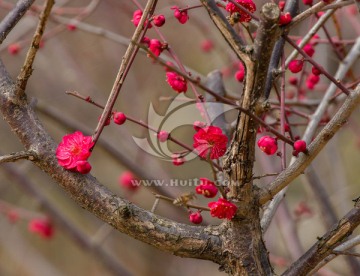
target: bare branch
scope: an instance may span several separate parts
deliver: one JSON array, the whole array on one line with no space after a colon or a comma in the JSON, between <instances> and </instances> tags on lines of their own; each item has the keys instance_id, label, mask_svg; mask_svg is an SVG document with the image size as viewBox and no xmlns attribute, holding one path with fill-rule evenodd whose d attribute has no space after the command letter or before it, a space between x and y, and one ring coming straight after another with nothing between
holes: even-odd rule
<instances>
[{"instance_id":1,"label":"bare branch","mask_svg":"<svg viewBox=\"0 0 360 276\"><path fill-rule=\"evenodd\" d=\"M309 272L320 262L325 258L331 254L332 254L334 249L345 239L349 236L360 223L360 207L358 203L356 203L356 206L341 219L333 228L320 238L318 240L301 258L290 266L289 269L282 274L284 276L297 275L295 276L305 275L309 275Z\"/></svg>"},{"instance_id":2,"label":"bare branch","mask_svg":"<svg viewBox=\"0 0 360 276\"><path fill-rule=\"evenodd\" d=\"M294 179L304 171L305 169L312 161L327 143L343 125L344 125L354 109L356 108L360 101L360 85L352 92L351 92L342 106L328 124L319 134L312 143L308 146L308 155L303 154L290 166L285 170L271 183L269 187L264 189L261 193L260 198L260 204L264 204L268 201L272 199L272 197L278 193L290 183Z\"/></svg>"},{"instance_id":3,"label":"bare branch","mask_svg":"<svg viewBox=\"0 0 360 276\"><path fill-rule=\"evenodd\" d=\"M6 155L0 156L0 165L1 163L10 162L15 162L21 159L33 160L37 157L35 153L36 152L28 151L22 151L14 153L13 153Z\"/></svg>"},{"instance_id":4,"label":"bare branch","mask_svg":"<svg viewBox=\"0 0 360 276\"><path fill-rule=\"evenodd\" d=\"M312 116L303 138L308 144L312 140L313 136L322 117L328 106L331 102L334 94L336 90L336 86L332 83L327 90L316 111ZM335 75L335 79L342 79L360 54L360 39L358 38L345 59L343 63L341 63ZM267 229L274 214L276 210L278 205L284 197L286 192L286 188L279 192L276 196L270 203L267 209L264 213L261 224L263 229ZM296 159L292 158L290 165L293 165Z\"/></svg>"},{"instance_id":5,"label":"bare branch","mask_svg":"<svg viewBox=\"0 0 360 276\"><path fill-rule=\"evenodd\" d=\"M129 70L139 49L138 44L130 43L126 51L121 64L113 86L101 117L96 128L93 136L94 146L99 138L105 125L107 119L110 117L112 110L126 77ZM148 0L148 1L138 26L137 26L132 38L131 41L140 42L141 38L145 35L143 28L144 28L144 24L147 19L147 17L152 15L157 4L157 0Z\"/></svg>"},{"instance_id":6,"label":"bare branch","mask_svg":"<svg viewBox=\"0 0 360 276\"><path fill-rule=\"evenodd\" d=\"M4 41L8 34L23 16L33 3L36 0L19 0L13 10L7 14L7 16L1 21L0 26L0 44Z\"/></svg>"},{"instance_id":7,"label":"bare branch","mask_svg":"<svg viewBox=\"0 0 360 276\"><path fill-rule=\"evenodd\" d=\"M340 245L335 248L336 251L341 251L348 250L354 247L355 246L360 244L360 237L359 235L346 241ZM321 268L331 261L332 260L338 256L334 254L331 254L320 262L309 274L313 275L314 274Z\"/></svg>"},{"instance_id":8,"label":"bare branch","mask_svg":"<svg viewBox=\"0 0 360 276\"><path fill-rule=\"evenodd\" d=\"M301 41L298 46L301 48L310 41L310 40L318 31L324 24L332 15L335 11L336 10L328 10L325 14L320 17L320 18L301 40ZM297 16L306 16L305 18L310 15L314 12L321 10L326 4L325 2L319 2L312 7L307 10L303 13ZM299 51L295 50L287 57L285 64L286 68L292 59L293 60L297 55ZM302 19L295 17L292 22L299 22L304 19ZM341 2L343 1L339 0L334 3L337 3ZM310 13L307 16L306 13ZM291 27L291 22L290 25Z\"/></svg>"},{"instance_id":9,"label":"bare branch","mask_svg":"<svg viewBox=\"0 0 360 276\"><path fill-rule=\"evenodd\" d=\"M31 75L33 70L32 67L37 51L39 47L42 36L44 32L46 23L49 16L52 8L54 4L54 0L47 0L44 6L44 8L40 15L40 19L34 35L23 66L17 80L17 84L19 89L19 97L24 93L26 88L27 82Z\"/></svg>"},{"instance_id":10,"label":"bare branch","mask_svg":"<svg viewBox=\"0 0 360 276\"><path fill-rule=\"evenodd\" d=\"M308 142L311 140L323 115L327 109L328 105L336 91L336 85L332 83L327 90L323 98L316 111L312 116L312 118L309 123L304 135L304 139ZM338 68L334 78L338 80L342 80L346 75L346 74L360 55L360 38L358 38L348 54L344 60Z\"/></svg>"},{"instance_id":11,"label":"bare branch","mask_svg":"<svg viewBox=\"0 0 360 276\"><path fill-rule=\"evenodd\" d=\"M206 9L210 17L223 36L237 56L242 60L247 70L251 69L246 67L251 64L249 56L249 49L246 48L244 43L234 30L218 7L214 0L201 0L201 2Z\"/></svg>"}]
</instances>

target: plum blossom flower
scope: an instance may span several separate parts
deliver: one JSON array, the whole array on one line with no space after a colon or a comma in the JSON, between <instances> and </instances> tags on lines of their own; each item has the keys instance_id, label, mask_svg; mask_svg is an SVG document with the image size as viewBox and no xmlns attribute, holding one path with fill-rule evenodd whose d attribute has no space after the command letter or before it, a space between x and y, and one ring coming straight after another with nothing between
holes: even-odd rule
<instances>
[{"instance_id":1,"label":"plum blossom flower","mask_svg":"<svg viewBox=\"0 0 360 276\"><path fill-rule=\"evenodd\" d=\"M281 13L279 20L279 25L281 26L289 24L292 20L292 17L290 13L288 12L286 13Z\"/></svg>"},{"instance_id":2,"label":"plum blossom flower","mask_svg":"<svg viewBox=\"0 0 360 276\"><path fill-rule=\"evenodd\" d=\"M61 141L56 150L56 155L59 165L63 167L68 170L77 171L83 174L87 169L83 170L86 166L88 169L89 164L83 163L89 158L91 154L90 150L94 144L91 136L84 136L82 132L76 130L76 132L64 136Z\"/></svg>"},{"instance_id":3,"label":"plum blossom flower","mask_svg":"<svg viewBox=\"0 0 360 276\"><path fill-rule=\"evenodd\" d=\"M141 10L138 10L134 11L133 15L133 19L131 20L135 26L136 28L139 24L143 13ZM149 22L148 21L148 20L145 21L145 25L149 24L148 25L149 30L151 27L152 29L152 25L147 23Z\"/></svg>"},{"instance_id":4,"label":"plum blossom flower","mask_svg":"<svg viewBox=\"0 0 360 276\"><path fill-rule=\"evenodd\" d=\"M113 116L114 123L120 125L124 124L127 118L125 114L121 112L115 112Z\"/></svg>"},{"instance_id":5,"label":"plum blossom flower","mask_svg":"<svg viewBox=\"0 0 360 276\"><path fill-rule=\"evenodd\" d=\"M51 239L54 233L54 228L50 220L48 219L39 218L35 218L30 221L28 225L28 229L30 232L38 234L41 237L45 239Z\"/></svg>"},{"instance_id":6,"label":"plum blossom flower","mask_svg":"<svg viewBox=\"0 0 360 276\"><path fill-rule=\"evenodd\" d=\"M166 142L168 139L170 134L166 131L159 131L157 135L158 140L161 142Z\"/></svg>"},{"instance_id":7,"label":"plum blossom flower","mask_svg":"<svg viewBox=\"0 0 360 276\"><path fill-rule=\"evenodd\" d=\"M315 51L315 50L312 44L309 43L307 44L303 47L304 52L311 57L314 55Z\"/></svg>"},{"instance_id":8,"label":"plum blossom flower","mask_svg":"<svg viewBox=\"0 0 360 276\"><path fill-rule=\"evenodd\" d=\"M155 25L155 26L160 27L164 25L165 24L165 20L166 20L164 15L156 15L154 16L153 17L153 21Z\"/></svg>"},{"instance_id":9,"label":"plum blossom flower","mask_svg":"<svg viewBox=\"0 0 360 276\"><path fill-rule=\"evenodd\" d=\"M218 191L218 189L215 185L215 183L206 178L200 178L200 185L197 186L196 189L195 188L197 194L201 194L208 198L211 198L215 197Z\"/></svg>"},{"instance_id":10,"label":"plum blossom flower","mask_svg":"<svg viewBox=\"0 0 360 276\"><path fill-rule=\"evenodd\" d=\"M277 140L275 138L268 136L263 136L258 140L257 144L260 149L268 155L272 155L276 153L278 148L277 144Z\"/></svg>"},{"instance_id":11,"label":"plum blossom flower","mask_svg":"<svg viewBox=\"0 0 360 276\"><path fill-rule=\"evenodd\" d=\"M297 73L301 71L303 68L304 61L302 60L292 60L292 62L291 60L288 67L289 69L292 73Z\"/></svg>"},{"instance_id":12,"label":"plum blossom flower","mask_svg":"<svg viewBox=\"0 0 360 276\"><path fill-rule=\"evenodd\" d=\"M11 43L8 47L8 52L12 55L16 55L20 52L21 48L20 44L16 43L12 44Z\"/></svg>"},{"instance_id":13,"label":"plum blossom flower","mask_svg":"<svg viewBox=\"0 0 360 276\"><path fill-rule=\"evenodd\" d=\"M213 51L214 46L213 41L209 39L205 39L207 40L203 40L201 43L201 48L203 52L207 53L211 51L212 49Z\"/></svg>"},{"instance_id":14,"label":"plum blossom flower","mask_svg":"<svg viewBox=\"0 0 360 276\"><path fill-rule=\"evenodd\" d=\"M136 179L136 177L130 171L126 171L120 175L119 180L119 185L120 185L124 188L130 191L135 191L140 187L137 182Z\"/></svg>"},{"instance_id":15,"label":"plum blossom flower","mask_svg":"<svg viewBox=\"0 0 360 276\"><path fill-rule=\"evenodd\" d=\"M199 156L203 158L207 158L209 154L210 159L217 159L225 154L228 140L227 136L223 134L221 128L214 126L207 126L209 127L201 128L193 137L194 142L193 145L194 149L198 152Z\"/></svg>"},{"instance_id":16,"label":"plum blossom flower","mask_svg":"<svg viewBox=\"0 0 360 276\"><path fill-rule=\"evenodd\" d=\"M166 80L173 90L174 90L179 93L188 91L187 90L187 84L186 80L175 72L167 72L166 75Z\"/></svg>"},{"instance_id":17,"label":"plum blossom flower","mask_svg":"<svg viewBox=\"0 0 360 276\"><path fill-rule=\"evenodd\" d=\"M235 79L240 82L243 82L245 75L245 70L243 66L241 62L238 64L241 64L242 66L239 65L239 69L240 68L237 72L236 70L235 76Z\"/></svg>"},{"instance_id":18,"label":"plum blossom flower","mask_svg":"<svg viewBox=\"0 0 360 276\"><path fill-rule=\"evenodd\" d=\"M85 161L78 161L77 164L76 169L78 172L82 174L86 174L90 172L92 168L92 167L89 162Z\"/></svg>"},{"instance_id":19,"label":"plum blossom flower","mask_svg":"<svg viewBox=\"0 0 360 276\"><path fill-rule=\"evenodd\" d=\"M149 49L155 56L159 56L162 52L164 50L163 45L159 40L155 39L151 39L149 43Z\"/></svg>"},{"instance_id":20,"label":"plum blossom flower","mask_svg":"<svg viewBox=\"0 0 360 276\"><path fill-rule=\"evenodd\" d=\"M237 206L223 198L219 198L218 201L208 203L208 207L210 208L210 212L211 216L216 217L222 219L227 218L225 219L231 220L235 215L237 210Z\"/></svg>"},{"instance_id":21,"label":"plum blossom flower","mask_svg":"<svg viewBox=\"0 0 360 276\"><path fill-rule=\"evenodd\" d=\"M239 13L240 17L240 22L247 22L251 21L251 16L247 13L237 7L233 3L229 2L226 6L226 10L232 14L236 12ZM254 4L252 0L236 0L237 3L242 6L251 13L253 13L256 11L256 7L255 2Z\"/></svg>"},{"instance_id":22,"label":"plum blossom flower","mask_svg":"<svg viewBox=\"0 0 360 276\"><path fill-rule=\"evenodd\" d=\"M299 153L300 152L306 152L307 150L307 145L305 141L303 140L298 140L294 142L294 150Z\"/></svg>"},{"instance_id":23,"label":"plum blossom flower","mask_svg":"<svg viewBox=\"0 0 360 276\"><path fill-rule=\"evenodd\" d=\"M321 72L317 67L313 66L312 69L312 74L316 75L320 75L321 73Z\"/></svg>"},{"instance_id":24,"label":"plum blossom flower","mask_svg":"<svg viewBox=\"0 0 360 276\"><path fill-rule=\"evenodd\" d=\"M174 10L174 14L175 18L180 22L178 23L185 24L188 20L189 18L187 10L180 10L178 6L174 6L170 9Z\"/></svg>"},{"instance_id":25,"label":"plum blossom flower","mask_svg":"<svg viewBox=\"0 0 360 276\"><path fill-rule=\"evenodd\" d=\"M200 212L201 211L196 211L198 212L191 212L189 216L189 220L193 223L196 224L200 224L203 220L202 216Z\"/></svg>"},{"instance_id":26,"label":"plum blossom flower","mask_svg":"<svg viewBox=\"0 0 360 276\"><path fill-rule=\"evenodd\" d=\"M172 157L172 161L173 165L178 166L180 166L184 164L185 162L184 156L183 158L180 154L173 154Z\"/></svg>"}]
</instances>

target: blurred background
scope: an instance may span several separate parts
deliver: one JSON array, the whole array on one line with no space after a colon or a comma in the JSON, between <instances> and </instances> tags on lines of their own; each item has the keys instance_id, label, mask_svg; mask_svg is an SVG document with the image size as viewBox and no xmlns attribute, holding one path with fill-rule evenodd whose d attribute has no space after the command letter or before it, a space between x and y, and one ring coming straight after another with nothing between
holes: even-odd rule
<instances>
[{"instance_id":1,"label":"blurred background","mask_svg":"<svg viewBox=\"0 0 360 276\"><path fill-rule=\"evenodd\" d=\"M121 266L134 275L223 275L216 264L206 261L180 258L156 249L117 232L77 205L46 175L28 161L19 161L14 164L1 164L0 170L0 275L122 275L113 271L115 267ZM42 45L38 52L26 93L37 109L37 113L51 135L58 143L63 136L78 129L90 136L96 126L102 110L86 102L66 94L65 91L76 91L102 105L106 103L128 42L135 28L131 21L133 13L137 8L132 1L101 0L76 0L70 1L58 0L53 10L53 15L48 23ZM147 153L134 142L133 137L148 138L151 134L145 129L128 121L122 127L112 123L106 127L90 159L93 168L91 173L104 185L120 196L125 197L145 209L151 210L155 199L153 193L165 192L175 198L185 192L194 191L194 186L128 189L119 183L119 176L130 170L138 179L187 180L202 177L213 178L208 163L195 159L178 166ZM186 67L202 78L215 69L222 70L227 96L240 98L242 86L234 77L238 64L234 55L202 8L190 9L188 23L181 25L174 17L170 7L177 5L181 7L198 5L199 1L159 1L155 14L164 14L167 22L160 30L171 48ZM305 176L301 176L290 186L284 207L275 218L265 236L267 246L277 273L283 271L293 260L291 240L286 238L286 231L295 231L305 251L328 229L319 201L319 194L315 193ZM356 111L348 125L334 138L314 162L313 169L337 216L341 217L353 206L352 200L359 196L358 167L360 163L358 117L360 113ZM147 121L150 102L158 114L165 114L172 99L176 94L166 82L164 68L150 59L143 53L138 53L114 108L138 120ZM1 58L15 80L19 73L36 26L43 1L35 1L34 7L19 23L0 47ZM351 42L343 48L348 51L357 35L356 28L343 28L358 18L358 13L351 17L346 9L336 13L336 20L330 20L326 27L331 36L341 36ZM5 154L24 150L6 123L0 120L0 153ZM339 64L327 43L318 43L314 58L333 74ZM280 172L281 159L258 152L255 175ZM187 210L162 200L155 212L179 222L189 223ZM54 234L44 238L29 230L29 222L37 218L50 218ZM192 147L193 127L189 125L175 129L172 136ZM319 86L305 94L308 100L319 100L329 83L322 77ZM341 256L327 266L339 275L347 275L348 270ZM16 1L0 1L0 17L4 18ZM294 31L294 35L303 36L315 21L307 20ZM291 116L291 121L301 126L293 129L295 135L301 135L306 121ZM204 220L203 225L222 223L203 212ZM274 177L265 177L254 182L260 186L268 185ZM208 201L198 197L195 204L206 206ZM159 38L152 28L146 35L151 38ZM169 142L169 148L176 152L182 148ZM229 122L233 121L236 114L230 112L226 115ZM353 78L358 79L358 66L353 69ZM327 115L331 117L337 108L334 104ZM187 97L194 99L194 94L189 87ZM258 11L264 2L256 1ZM288 86L287 93L292 94L294 89ZM323 30L318 35L325 39ZM138 1L145 7L146 1ZM288 161L292 152L288 149ZM256 30L250 25L250 32ZM165 50L162 56L168 56ZM305 106L304 112L310 112Z\"/></svg>"}]
</instances>

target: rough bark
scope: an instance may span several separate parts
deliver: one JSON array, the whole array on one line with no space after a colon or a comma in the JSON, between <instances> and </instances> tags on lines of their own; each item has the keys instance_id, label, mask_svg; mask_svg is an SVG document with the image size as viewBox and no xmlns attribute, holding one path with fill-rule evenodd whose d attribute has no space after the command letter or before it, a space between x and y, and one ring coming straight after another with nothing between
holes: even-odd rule
<instances>
[{"instance_id":1,"label":"rough bark","mask_svg":"<svg viewBox=\"0 0 360 276\"><path fill-rule=\"evenodd\" d=\"M272 275L272 269L268 257L267 251L262 238L262 233L260 225L259 210L257 195L257 190L252 181L255 158L255 145L258 123L244 113L240 113L234 137L224 163L224 168L230 180L228 197L238 205L238 218L228 223L229 229L229 234L224 244L227 251L227 271L233 275ZM264 109L263 96L267 69L269 64L271 52L277 38L280 34L279 26L277 24L280 12L275 4L266 4L262 7L261 14L261 19L255 43L255 47L252 57L251 55L252 63L246 68L252 67L252 71L247 71L247 75L252 75L245 80L252 82L247 82L242 96L241 107L250 111L256 115L261 115Z\"/></svg>"}]
</instances>

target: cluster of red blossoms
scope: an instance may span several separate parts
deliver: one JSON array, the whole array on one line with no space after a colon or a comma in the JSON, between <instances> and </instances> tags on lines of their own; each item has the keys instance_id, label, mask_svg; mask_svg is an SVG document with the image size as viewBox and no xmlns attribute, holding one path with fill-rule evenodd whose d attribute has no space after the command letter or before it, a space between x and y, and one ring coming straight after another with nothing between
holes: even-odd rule
<instances>
[{"instance_id":1,"label":"cluster of red blossoms","mask_svg":"<svg viewBox=\"0 0 360 276\"><path fill-rule=\"evenodd\" d=\"M289 24L292 20L292 17L290 13L288 12L285 13L283 12L285 7L286 2L284 1L279 1L278 5L281 12L279 20L279 25L282 26Z\"/></svg>"},{"instance_id":2,"label":"cluster of red blossoms","mask_svg":"<svg viewBox=\"0 0 360 276\"><path fill-rule=\"evenodd\" d=\"M225 218L229 220L230 220L235 216L237 209L236 205L223 198L219 198L218 201L209 203L208 206L210 208L210 212L211 216L216 217L220 219L224 219Z\"/></svg>"},{"instance_id":3,"label":"cluster of red blossoms","mask_svg":"<svg viewBox=\"0 0 360 276\"><path fill-rule=\"evenodd\" d=\"M194 123L194 129L198 132L193 136L194 142L193 147L200 157L204 158L217 159L224 155L225 153L228 140L227 136L223 134L221 128L214 126L207 126L203 123L198 121ZM223 219L225 218L231 220L235 215L237 208L237 206L223 198L219 198L217 201L208 203L208 208L209 206L211 216ZM218 192L218 188L214 182L206 178L200 178L200 184L195 189L196 193L202 195L207 198L214 198ZM194 213L190 211L189 220L196 225L202 222L202 217L200 211Z\"/></svg>"},{"instance_id":4,"label":"cluster of red blossoms","mask_svg":"<svg viewBox=\"0 0 360 276\"><path fill-rule=\"evenodd\" d=\"M184 77L181 76L175 72L172 72L166 68L167 71L166 76L166 80L173 90L179 93L187 91L187 82ZM147 37L143 37L141 43L145 44L153 55L157 57L168 47L166 43L162 43L159 39L151 39ZM187 9L181 9L176 6L174 6L170 9L174 10L174 16L181 24L185 24L189 18ZM160 27L165 24L165 17L162 15L154 15L150 21L154 23L155 26ZM139 23L143 14L142 10L136 10L133 14L133 19L131 20L136 27ZM147 20L145 24L150 28L152 27L152 24Z\"/></svg>"},{"instance_id":5,"label":"cluster of red blossoms","mask_svg":"<svg viewBox=\"0 0 360 276\"><path fill-rule=\"evenodd\" d=\"M270 136L263 136L258 140L257 144L260 149L261 150L268 155L272 155L276 153L278 149L277 140L277 138L274 138ZM307 151L307 146L305 141L303 140L297 140L294 142L293 149L294 149L292 155L297 157L300 152L306 153Z\"/></svg>"},{"instance_id":6,"label":"cluster of red blossoms","mask_svg":"<svg viewBox=\"0 0 360 276\"><path fill-rule=\"evenodd\" d=\"M217 201L208 203L208 207L210 208L210 212L211 216L216 217L222 219L226 218L226 219L230 220L234 217L237 210L237 206L223 198L219 198ZM197 194L200 194L207 198L212 198L216 196L218 192L218 188L216 187L215 183L210 180L206 178L200 178L200 183L195 189ZM200 211L194 213L190 212L189 219L193 224L198 224L202 222L202 217Z\"/></svg>"},{"instance_id":7,"label":"cluster of red blossoms","mask_svg":"<svg viewBox=\"0 0 360 276\"><path fill-rule=\"evenodd\" d=\"M155 26L160 27L164 25L165 23L165 19L164 15L154 15L151 20L154 24ZM133 19L131 20L136 27L139 25L143 12L140 10L136 10L133 14ZM147 28L152 28L152 24L150 22L150 25L147 19L145 22L145 26L149 27Z\"/></svg>"},{"instance_id":8,"label":"cluster of red blossoms","mask_svg":"<svg viewBox=\"0 0 360 276\"><path fill-rule=\"evenodd\" d=\"M188 21L189 17L188 14L187 9L179 9L179 7L178 6L174 6L170 9L174 10L174 17L180 22L178 23L184 24Z\"/></svg>"},{"instance_id":9,"label":"cluster of red blossoms","mask_svg":"<svg viewBox=\"0 0 360 276\"><path fill-rule=\"evenodd\" d=\"M317 68L313 66L307 77L305 82L306 86L309 90L313 90L315 86L320 80L321 71ZM295 59L290 62L288 67L291 72L294 73L298 73L302 71L304 66L304 60L302 59ZM314 46L315 47L317 43L313 41L311 41L302 47L303 51L310 57L314 56L315 50ZM298 83L297 78L293 77L292 76L289 80L290 84L295 85L299 84ZM297 40L297 44L300 44L301 40ZM317 34L313 38L318 38Z\"/></svg>"}]
</instances>

